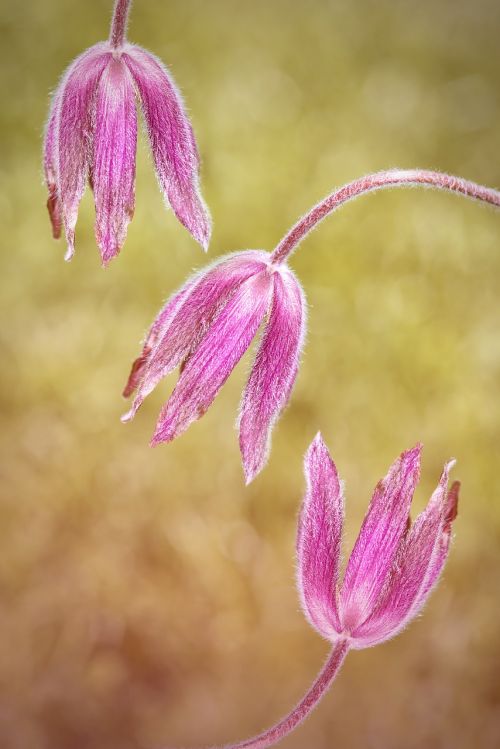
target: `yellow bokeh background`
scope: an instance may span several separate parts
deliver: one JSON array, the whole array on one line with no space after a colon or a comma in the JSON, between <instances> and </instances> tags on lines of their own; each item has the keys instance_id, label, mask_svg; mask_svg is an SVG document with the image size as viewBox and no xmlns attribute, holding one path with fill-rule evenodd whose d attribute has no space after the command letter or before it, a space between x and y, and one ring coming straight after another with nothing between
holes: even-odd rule
<instances>
[{"instance_id":1,"label":"yellow bokeh background","mask_svg":"<svg viewBox=\"0 0 500 749\"><path fill-rule=\"evenodd\" d=\"M107 35L111 0L6 2L0 23L2 97L0 159L2 411L0 509L0 746L5 749L140 749L170 745L199 747L250 736L278 719L303 695L329 648L305 623L295 590L294 545L297 512L303 491L302 456L318 428L323 432L347 489L346 542L352 544L375 483L401 450L423 440L423 471L414 507L419 510L436 484L443 461L454 454L463 486L456 538L442 583L419 620L390 644L350 655L334 687L311 718L281 744L286 749L441 749L492 749L500 745L500 642L499 638L500 510L498 475L500 437L500 213L454 196L417 189L366 196L325 221L290 261L305 288L309 304L309 334L292 402L276 428L270 464L249 488L244 487L234 424L240 395L251 360L247 354L203 419L174 443L151 450L148 446L158 412L175 379L161 384L130 425L118 420L126 407L120 393L141 338L163 300L207 259L162 203L143 136L138 149L137 210L120 257L102 271L93 234L93 201L87 193L80 209L75 260L63 263L64 243L51 240L41 175L41 140L50 92L72 57ZM393 166L436 168L500 188L500 7L495 0L323 0L183 1L136 0L128 37L159 55L170 68L185 97L202 155L202 186L215 222L209 258L242 248L272 248L298 216L336 186L370 171Z\"/></svg>"}]
</instances>

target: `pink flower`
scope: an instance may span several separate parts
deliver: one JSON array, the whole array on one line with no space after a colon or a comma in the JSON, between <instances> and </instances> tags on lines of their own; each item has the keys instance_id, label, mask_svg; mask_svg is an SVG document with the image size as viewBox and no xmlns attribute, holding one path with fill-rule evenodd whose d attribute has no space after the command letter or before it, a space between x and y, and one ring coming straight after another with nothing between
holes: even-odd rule
<instances>
[{"instance_id":1,"label":"pink flower","mask_svg":"<svg viewBox=\"0 0 500 749\"><path fill-rule=\"evenodd\" d=\"M265 749L275 744L293 731L309 716L334 681L350 649L360 649L380 643L395 635L419 613L437 582L443 569L450 545L451 525L457 514L459 483L455 482L448 490L448 474L455 461L445 464L439 483L426 508L411 525L409 513L413 494L419 478L421 445L402 453L376 488L354 547L346 566L343 582L339 584L341 547L344 518L344 503L342 487L336 468L319 433L304 458L307 489L299 519L297 541L299 593L306 616L314 628L332 643L332 649L316 679L296 706L282 719L256 736L224 745L217 749Z\"/></svg>"},{"instance_id":2,"label":"pink flower","mask_svg":"<svg viewBox=\"0 0 500 749\"><path fill-rule=\"evenodd\" d=\"M243 397L239 422L242 459L247 483L261 470L268 457L271 432L276 420L288 401L297 373L299 357L305 333L306 309L302 290L294 275L286 265L270 266L269 253L262 251L245 251L228 256L193 277L175 294L170 298L155 320L145 341L141 355L134 364L124 392L125 397L138 390L131 409L122 420L131 419L145 398L169 372L181 364L178 383L160 415L152 441L152 445L173 440L204 414L235 366L248 348L265 318L266 323Z\"/></svg>"},{"instance_id":3,"label":"pink flower","mask_svg":"<svg viewBox=\"0 0 500 749\"><path fill-rule=\"evenodd\" d=\"M448 474L455 461L449 461L444 467L439 484L425 509L411 525L409 513L413 494L419 479L421 445L402 453L391 467L387 475L376 487L358 537L346 566L343 582L339 583L340 554L344 516L344 498L336 468L319 433L310 447L305 459L305 472L308 486L300 517L297 542L298 564L298 585L304 611L311 625L323 636L332 642L346 641L350 648L360 649L377 644L396 635L420 612L441 574L449 549L452 523L457 513L459 483L455 482L448 491Z\"/></svg>"},{"instance_id":4,"label":"pink flower","mask_svg":"<svg viewBox=\"0 0 500 749\"><path fill-rule=\"evenodd\" d=\"M94 194L96 214L95 231L104 266L117 255L125 239L128 224L133 215L135 199L135 169L137 134L136 94L140 101L147 128L160 189L180 221L204 248L208 247L211 229L210 217L199 191L198 180L199 160L194 136L179 93L168 71L158 58L142 48L124 41L130 0L116 0L109 41L96 44L78 57L67 69L53 97L46 130L44 148L45 179L49 193L48 206L54 237L59 238L63 224L68 244L66 259L70 260L74 252L75 229L79 205L88 179Z\"/></svg>"},{"instance_id":5,"label":"pink flower","mask_svg":"<svg viewBox=\"0 0 500 749\"><path fill-rule=\"evenodd\" d=\"M315 206L292 227L271 254L264 251L248 251L229 256L190 279L167 303L156 319L145 341L141 356L134 363L124 395L138 391L131 410L122 420L131 419L144 399L156 386L160 380L180 364L181 374L177 386L161 413L151 444L172 440L204 413L250 343L266 315L268 320L243 398L240 420L240 444L247 483L263 468L268 456L271 430L281 411L288 401L295 381L306 326L306 305L301 286L285 262L305 237L327 216L346 202L372 191L387 188L420 185L456 193L500 208L500 192L452 176L423 170L394 170L365 176L336 190Z\"/></svg>"}]
</instances>

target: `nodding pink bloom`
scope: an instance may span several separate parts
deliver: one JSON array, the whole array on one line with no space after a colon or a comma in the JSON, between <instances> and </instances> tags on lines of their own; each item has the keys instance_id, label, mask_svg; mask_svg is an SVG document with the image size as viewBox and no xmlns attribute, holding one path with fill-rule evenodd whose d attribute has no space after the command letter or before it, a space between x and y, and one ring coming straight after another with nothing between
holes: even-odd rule
<instances>
[{"instance_id":1,"label":"nodding pink bloom","mask_svg":"<svg viewBox=\"0 0 500 749\"><path fill-rule=\"evenodd\" d=\"M272 252L250 251L231 255L188 280L181 290L172 296L159 314L146 338L141 356L135 362L124 392L125 397L138 390L132 409L123 417L124 421L131 419L144 399L169 372L181 364L181 374L175 390L161 413L151 444L172 440L204 413L251 341L264 318L268 319L253 368L243 398L240 420L240 444L247 483L262 469L268 457L271 429L289 399L297 373L298 361L305 333L306 317L305 299L299 283L285 262L301 241L327 216L346 202L368 192L398 186L425 186L452 192L500 207L500 192L449 175L421 170L394 170L366 176L334 191L295 224Z\"/></svg>"},{"instance_id":2,"label":"nodding pink bloom","mask_svg":"<svg viewBox=\"0 0 500 749\"><path fill-rule=\"evenodd\" d=\"M258 349L243 396L239 421L241 454L247 483L261 470L267 459L272 427L288 400L297 374L299 357L305 333L306 307L302 290L294 275L286 266L274 267L269 264L269 253L262 251L244 251L226 257L193 277L169 299L155 320L146 338L141 356L134 362L124 395L137 391L131 410L122 419L126 421L132 418L145 398L167 374L180 365L180 375L176 387L161 412L152 441L153 445L172 440L203 415L238 362L250 345L262 323L266 321Z\"/></svg>"},{"instance_id":3,"label":"nodding pink bloom","mask_svg":"<svg viewBox=\"0 0 500 749\"><path fill-rule=\"evenodd\" d=\"M78 57L67 69L53 97L45 134L44 151L45 180L49 193L47 204L55 238L59 237L64 226L68 247L65 259L73 257L78 208L88 179L94 194L96 214L95 231L104 266L117 255L125 240L128 224L134 213L137 130L136 96L140 101L148 133L160 189L180 221L206 251L210 239L211 225L208 211L200 194L198 182L199 160L194 135L179 92L168 71L159 59L140 47L126 42L125 33L131 0L116 0L109 41L96 44Z\"/></svg>"},{"instance_id":4,"label":"nodding pink bloom","mask_svg":"<svg viewBox=\"0 0 500 749\"><path fill-rule=\"evenodd\" d=\"M305 456L306 492L298 522L297 548L298 564L298 589L306 617L314 628L333 645L332 650L314 683L293 710L276 724L255 737L224 745L221 749L264 749L273 745L290 733L311 713L332 684L349 650L370 647L394 636L419 614L441 574L449 551L452 524L457 514L459 482L448 488L448 476L454 460L445 465L438 485L426 507L412 524L410 520L410 505L419 478L421 445L403 452L377 486L340 583L341 549L344 519L344 502L342 486L326 445L318 433Z\"/></svg>"}]
</instances>

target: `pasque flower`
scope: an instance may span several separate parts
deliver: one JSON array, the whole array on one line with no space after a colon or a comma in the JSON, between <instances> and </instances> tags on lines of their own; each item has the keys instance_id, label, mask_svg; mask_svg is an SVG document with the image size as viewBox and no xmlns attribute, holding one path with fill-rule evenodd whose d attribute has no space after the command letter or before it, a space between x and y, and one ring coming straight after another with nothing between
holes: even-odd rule
<instances>
[{"instance_id":1,"label":"pasque flower","mask_svg":"<svg viewBox=\"0 0 500 749\"><path fill-rule=\"evenodd\" d=\"M141 47L127 43L125 35L131 0L116 0L109 39L86 50L67 69L53 97L45 134L44 151L44 172L49 195L47 203L55 239L59 237L64 226L67 242L66 260L73 256L78 208L88 179L94 194L96 214L95 232L104 265L117 255L125 239L128 225L134 211L137 131L136 94L142 106L160 189L180 221L203 247L207 250L211 229L210 216L199 191L198 180L199 160L195 139L178 90L168 71L159 59Z\"/></svg>"},{"instance_id":2,"label":"pasque flower","mask_svg":"<svg viewBox=\"0 0 500 749\"><path fill-rule=\"evenodd\" d=\"M145 341L141 356L134 363L124 394L128 397L137 387L137 393L131 410L122 419L131 419L142 402L162 378L180 364L181 372L177 385L159 417L152 444L173 440L206 411L235 366L248 348L262 323L267 318L262 337L243 396L239 422L241 451L247 483L259 472L267 459L272 428L280 412L286 404L295 380L305 329L306 309L302 290L293 273L285 266L272 266L269 261L269 253L258 251L245 251L226 257L192 278L169 300L156 319Z\"/></svg>"},{"instance_id":3,"label":"pasque flower","mask_svg":"<svg viewBox=\"0 0 500 749\"><path fill-rule=\"evenodd\" d=\"M298 586L304 611L311 625L324 637L334 643L344 640L350 648L359 649L375 645L396 635L420 612L443 569L450 543L451 525L457 514L459 483L455 482L448 491L448 474L456 461L452 460L445 464L438 486L424 510L412 525L410 521L410 506L420 475L421 444L402 453L376 487L357 539L346 566L343 581L339 584L340 555L344 518L344 502L342 486L334 463L319 433L306 453L305 464L307 490L300 515L297 544L298 564Z\"/></svg>"},{"instance_id":4,"label":"pasque flower","mask_svg":"<svg viewBox=\"0 0 500 749\"><path fill-rule=\"evenodd\" d=\"M289 399L295 380L306 327L306 303L300 284L285 262L303 238L323 219L342 204L364 193L388 187L421 185L453 192L500 207L500 192L442 173L419 170L392 170L366 176L334 191L296 223L272 253L261 251L247 251L228 256L188 280L182 288L170 298L155 320L145 340L141 355L134 363L123 395L128 396L138 389L131 409L122 419L131 420L144 399L169 372L181 365L179 381L159 417L151 444L171 441L205 413L229 375L250 344L262 322L266 320L263 334L243 397L239 422L242 459L247 483L263 468L268 456L272 428Z\"/></svg>"},{"instance_id":5,"label":"pasque flower","mask_svg":"<svg viewBox=\"0 0 500 749\"><path fill-rule=\"evenodd\" d=\"M334 463L319 433L311 445L305 457L306 492L299 518L297 541L297 584L304 612L311 625L334 646L323 668L310 689L294 709L274 726L253 738L225 745L224 749L264 749L276 743L296 728L311 712L328 689L338 672L349 650L370 647L394 636L418 615L439 579L447 557L451 538L451 527L457 513L459 482L448 488L448 476L454 460L444 466L439 483L425 508L412 524L409 515L412 498L419 479L421 445L403 452L376 487L340 584L341 549L344 519L343 489Z\"/></svg>"}]
</instances>

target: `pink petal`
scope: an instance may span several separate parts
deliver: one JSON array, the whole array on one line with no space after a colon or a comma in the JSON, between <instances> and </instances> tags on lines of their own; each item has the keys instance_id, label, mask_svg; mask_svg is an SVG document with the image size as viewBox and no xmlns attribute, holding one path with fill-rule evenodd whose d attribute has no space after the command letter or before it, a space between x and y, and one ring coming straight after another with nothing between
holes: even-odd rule
<instances>
[{"instance_id":1,"label":"pink petal","mask_svg":"<svg viewBox=\"0 0 500 749\"><path fill-rule=\"evenodd\" d=\"M272 430L282 410L287 403L297 374L299 356L304 340L306 324L306 306L303 292L294 275L287 268L280 272L275 272L273 276L274 292L271 311L242 400L240 422L240 446L247 485L264 466L269 454Z\"/></svg>"},{"instance_id":2,"label":"pink petal","mask_svg":"<svg viewBox=\"0 0 500 749\"><path fill-rule=\"evenodd\" d=\"M66 259L70 259L74 252L74 232L77 219L78 207L85 188L92 148L94 109L96 91L102 73L111 57L107 44L96 45L76 59L68 71L61 85L61 96L56 129L57 169L57 180L68 247Z\"/></svg>"},{"instance_id":3,"label":"pink petal","mask_svg":"<svg viewBox=\"0 0 500 749\"><path fill-rule=\"evenodd\" d=\"M455 481L448 492L444 504L444 517L442 529L438 540L436 552L431 561L426 580L415 603L415 613L418 613L439 580L442 571L447 558L451 541L451 535L452 523L457 517L460 486L460 481ZM416 615L412 611L412 616Z\"/></svg>"},{"instance_id":4,"label":"pink petal","mask_svg":"<svg viewBox=\"0 0 500 749\"><path fill-rule=\"evenodd\" d=\"M341 600L343 624L346 629L352 631L369 616L386 581L392 566L397 549L408 521L412 497L419 478L421 444L412 449L403 453L390 469L388 474L376 487L360 532L353 549L347 566L341 593Z\"/></svg>"},{"instance_id":5,"label":"pink petal","mask_svg":"<svg viewBox=\"0 0 500 749\"><path fill-rule=\"evenodd\" d=\"M128 224L133 215L134 207L135 166L137 137L137 120L133 82L126 66L119 60L111 59L104 71L98 84L96 100L94 142L92 165L92 181L96 210L96 238L101 251L102 260L105 265L117 255L125 239Z\"/></svg>"},{"instance_id":6,"label":"pink petal","mask_svg":"<svg viewBox=\"0 0 500 749\"><path fill-rule=\"evenodd\" d=\"M152 442L153 445L166 441L170 441L186 430L189 425L203 415L234 368L249 346L261 323L268 308L273 284L267 269L243 282L219 313L187 363L169 400L162 410Z\"/></svg>"},{"instance_id":7,"label":"pink petal","mask_svg":"<svg viewBox=\"0 0 500 749\"><path fill-rule=\"evenodd\" d=\"M56 169L56 128L61 96L61 88L59 87L54 94L52 100L44 138L44 146L43 150L44 154L44 168L45 182L47 186L49 194L47 202L47 206L52 227L53 236L56 240L61 236L62 221L61 206L57 188Z\"/></svg>"},{"instance_id":8,"label":"pink petal","mask_svg":"<svg viewBox=\"0 0 500 749\"><path fill-rule=\"evenodd\" d=\"M299 520L297 544L298 564L298 586L304 612L312 625L321 635L331 640L342 630L338 610L337 593L341 543L344 518L344 501L342 489L335 465L319 432L305 456L305 474L307 482L307 490L303 503Z\"/></svg>"},{"instance_id":9,"label":"pink petal","mask_svg":"<svg viewBox=\"0 0 500 749\"><path fill-rule=\"evenodd\" d=\"M158 339L164 330L168 328L169 324L194 285L193 279L187 281L183 287L171 296L155 320L151 328L146 337L141 354L133 363L128 380L123 391L123 396L128 397L135 391L141 382L145 374L152 352L158 341Z\"/></svg>"},{"instance_id":10,"label":"pink petal","mask_svg":"<svg viewBox=\"0 0 500 749\"><path fill-rule=\"evenodd\" d=\"M133 417L147 395L151 393L161 379L181 363L195 347L205 333L218 312L244 281L266 268L268 253L257 251L239 252L224 258L190 279L178 293L170 299L155 321L146 342L147 352L143 351L143 356L148 358L142 364L134 363L143 375L131 411L122 418L127 420ZM132 384L136 387L139 380L138 372L131 372L131 387L126 390L131 392Z\"/></svg>"},{"instance_id":11,"label":"pink petal","mask_svg":"<svg viewBox=\"0 0 500 749\"><path fill-rule=\"evenodd\" d=\"M180 221L206 251L209 243L211 231L211 222L208 210L200 194L198 174L199 170L199 159L193 132L184 108L182 98L168 71L161 61L149 52L135 45L127 45L123 58L129 68L136 83L141 100L157 174L161 190Z\"/></svg>"},{"instance_id":12,"label":"pink petal","mask_svg":"<svg viewBox=\"0 0 500 749\"><path fill-rule=\"evenodd\" d=\"M451 532L451 521L455 514L459 488L455 486L449 493L447 489L449 472L455 461L450 461L444 468L438 487L432 496L425 510L419 515L414 524L402 539L387 586L382 593L373 612L368 619L352 632L354 640L353 647L366 647L393 637L405 627L419 612L442 571L448 550ZM446 509L448 504L454 513Z\"/></svg>"}]
</instances>

